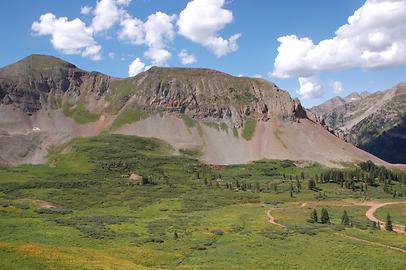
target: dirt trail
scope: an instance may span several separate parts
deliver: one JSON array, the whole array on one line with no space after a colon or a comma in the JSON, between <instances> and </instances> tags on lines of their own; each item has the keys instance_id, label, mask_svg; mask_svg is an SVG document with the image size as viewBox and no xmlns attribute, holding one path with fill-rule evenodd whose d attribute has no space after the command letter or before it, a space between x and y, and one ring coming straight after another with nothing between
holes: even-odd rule
<instances>
[{"instance_id":1,"label":"dirt trail","mask_svg":"<svg viewBox=\"0 0 406 270\"><path fill-rule=\"evenodd\" d=\"M285 228L285 226L279 223L277 223L277 222L274 216L273 216L271 211L273 210L271 209L267 211L267 215L269 223L275 225L276 225L280 227Z\"/></svg>"},{"instance_id":2,"label":"dirt trail","mask_svg":"<svg viewBox=\"0 0 406 270\"><path fill-rule=\"evenodd\" d=\"M375 242L374 242L367 240L352 236L347 235L340 233L335 233L335 234L343 237L349 239L366 243L377 246L388 248L394 250L400 251L401 252L406 253L406 250L401 248L391 246Z\"/></svg>"},{"instance_id":3,"label":"dirt trail","mask_svg":"<svg viewBox=\"0 0 406 270\"><path fill-rule=\"evenodd\" d=\"M368 219L377 223L381 229L385 230L385 222L382 221L378 219L374 216L375 212L380 208L388 205L399 204L406 204L406 201L403 201L399 202L388 202L384 203L374 202L367 203L370 207L366 213L366 216ZM401 225L395 224L393 224L393 230L398 233L404 234L405 232L405 227Z\"/></svg>"}]
</instances>

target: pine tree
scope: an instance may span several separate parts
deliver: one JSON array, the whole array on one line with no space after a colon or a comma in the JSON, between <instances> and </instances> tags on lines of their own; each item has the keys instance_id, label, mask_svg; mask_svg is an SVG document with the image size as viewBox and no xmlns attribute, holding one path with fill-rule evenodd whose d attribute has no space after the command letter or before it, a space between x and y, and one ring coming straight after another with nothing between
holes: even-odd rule
<instances>
[{"instance_id":1,"label":"pine tree","mask_svg":"<svg viewBox=\"0 0 406 270\"><path fill-rule=\"evenodd\" d=\"M325 224L329 224L330 222L329 213L328 215L328 210L326 208L322 208L321 213L321 223Z\"/></svg>"},{"instance_id":2,"label":"pine tree","mask_svg":"<svg viewBox=\"0 0 406 270\"><path fill-rule=\"evenodd\" d=\"M301 188L301 184L299 180L298 181L297 179L296 184L298 191L300 191L302 187Z\"/></svg>"},{"instance_id":3,"label":"pine tree","mask_svg":"<svg viewBox=\"0 0 406 270\"><path fill-rule=\"evenodd\" d=\"M393 231L393 226L390 214L388 212L386 219L385 229L388 231Z\"/></svg>"},{"instance_id":4,"label":"pine tree","mask_svg":"<svg viewBox=\"0 0 406 270\"><path fill-rule=\"evenodd\" d=\"M311 223L317 223L318 221L318 216L317 211L316 209L312 209L314 210L310 213L309 220L307 220Z\"/></svg>"},{"instance_id":5,"label":"pine tree","mask_svg":"<svg viewBox=\"0 0 406 270\"><path fill-rule=\"evenodd\" d=\"M350 220L348 214L346 210L344 210L343 215L341 220L341 224L347 226L350 224Z\"/></svg>"},{"instance_id":6,"label":"pine tree","mask_svg":"<svg viewBox=\"0 0 406 270\"><path fill-rule=\"evenodd\" d=\"M308 189L311 190L315 190L316 188L316 181L315 183L314 179L310 179L308 182Z\"/></svg>"}]
</instances>

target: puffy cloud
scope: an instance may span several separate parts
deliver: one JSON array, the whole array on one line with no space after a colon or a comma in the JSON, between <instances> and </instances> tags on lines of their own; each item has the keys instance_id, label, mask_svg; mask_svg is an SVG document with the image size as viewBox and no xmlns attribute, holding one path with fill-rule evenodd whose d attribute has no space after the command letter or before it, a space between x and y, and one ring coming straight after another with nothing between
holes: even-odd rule
<instances>
[{"instance_id":1,"label":"puffy cloud","mask_svg":"<svg viewBox=\"0 0 406 270\"><path fill-rule=\"evenodd\" d=\"M159 66L163 66L171 57L171 53L165 49L161 48L150 47L144 54L144 55L146 58L151 60L153 65Z\"/></svg>"},{"instance_id":2,"label":"puffy cloud","mask_svg":"<svg viewBox=\"0 0 406 270\"><path fill-rule=\"evenodd\" d=\"M177 16L173 15L168 15L162 12L156 12L156 13L149 15L147 20L144 25L145 33L145 42L148 46L156 48L164 48L166 41L172 41L175 35L174 27L173 26L173 22Z\"/></svg>"},{"instance_id":3,"label":"puffy cloud","mask_svg":"<svg viewBox=\"0 0 406 270\"><path fill-rule=\"evenodd\" d=\"M323 94L323 90L321 85L317 77L300 77L298 78L300 86L300 87L298 91L297 91L301 98L306 99L308 99L318 97L322 95Z\"/></svg>"},{"instance_id":4,"label":"puffy cloud","mask_svg":"<svg viewBox=\"0 0 406 270\"><path fill-rule=\"evenodd\" d=\"M178 55L181 59L182 64L186 65L189 64L195 63L197 61L194 55L189 54L186 49L182 49L179 53Z\"/></svg>"},{"instance_id":5,"label":"puffy cloud","mask_svg":"<svg viewBox=\"0 0 406 270\"><path fill-rule=\"evenodd\" d=\"M283 78L298 76L304 77L313 75L323 71L330 71L357 67L362 68L373 68L395 66L395 65L406 64L406 1L402 0L367 0L364 5L354 12L354 14L348 18L348 23L340 27L336 32L334 38L322 40L317 45L308 37L301 38L294 35L283 36L278 38L280 44L278 48L278 54L274 63L274 69L272 75Z\"/></svg>"},{"instance_id":6,"label":"puffy cloud","mask_svg":"<svg viewBox=\"0 0 406 270\"><path fill-rule=\"evenodd\" d=\"M251 77L258 78L262 78L262 75L260 74L255 74Z\"/></svg>"},{"instance_id":7,"label":"puffy cloud","mask_svg":"<svg viewBox=\"0 0 406 270\"><path fill-rule=\"evenodd\" d=\"M194 0L189 2L184 10L180 14L177 24L179 28L179 33L187 38L208 48L217 56L220 57L232 52L238 51L237 41L241 34L234 34L228 39L218 36L218 32L225 27L225 26L233 21L233 15L231 11L223 8L225 1L223 0Z\"/></svg>"},{"instance_id":8,"label":"puffy cloud","mask_svg":"<svg viewBox=\"0 0 406 270\"><path fill-rule=\"evenodd\" d=\"M121 29L118 34L119 39L130 42L131 43L136 45L140 45L144 43L145 34L144 31L144 25L142 21L136 18L130 17L132 16L127 16L126 18L121 21L120 26L121 24Z\"/></svg>"},{"instance_id":9,"label":"puffy cloud","mask_svg":"<svg viewBox=\"0 0 406 270\"><path fill-rule=\"evenodd\" d=\"M44 36L51 35L51 42L54 48L59 51L66 54L80 54L93 60L101 60L100 50L101 52L101 46L97 44L93 37L93 29L86 26L84 22L77 18L70 21L65 17L56 18L55 14L49 13L40 16L40 20L34 22L31 27L35 35Z\"/></svg>"},{"instance_id":10,"label":"puffy cloud","mask_svg":"<svg viewBox=\"0 0 406 270\"><path fill-rule=\"evenodd\" d=\"M343 89L342 83L339 81L332 81L330 84L330 85L334 92L335 93L337 94L341 92Z\"/></svg>"},{"instance_id":11,"label":"puffy cloud","mask_svg":"<svg viewBox=\"0 0 406 270\"><path fill-rule=\"evenodd\" d=\"M88 6L82 6L80 12L81 14L86 15L90 14L91 10L92 12L92 7Z\"/></svg>"},{"instance_id":12,"label":"puffy cloud","mask_svg":"<svg viewBox=\"0 0 406 270\"><path fill-rule=\"evenodd\" d=\"M139 59L141 58L136 58L129 66L129 68L128 73L130 77L134 76L138 74L144 70L145 66L145 64Z\"/></svg>"},{"instance_id":13,"label":"puffy cloud","mask_svg":"<svg viewBox=\"0 0 406 270\"><path fill-rule=\"evenodd\" d=\"M166 48L168 43L173 41L175 34L173 23L177 16L173 15L169 15L159 11L150 15L149 15L147 20L144 22L127 14L120 24L121 28L118 34L119 39L129 42L136 45L146 44L149 48L143 55L150 60L155 65L164 65L171 57L171 53Z\"/></svg>"},{"instance_id":14,"label":"puffy cloud","mask_svg":"<svg viewBox=\"0 0 406 270\"><path fill-rule=\"evenodd\" d=\"M95 32L99 32L107 30L111 28L115 24L119 22L120 20L126 13L122 6L128 5L132 0L101 0L97 2L96 6L93 11L94 16L92 20L92 27Z\"/></svg>"}]
</instances>

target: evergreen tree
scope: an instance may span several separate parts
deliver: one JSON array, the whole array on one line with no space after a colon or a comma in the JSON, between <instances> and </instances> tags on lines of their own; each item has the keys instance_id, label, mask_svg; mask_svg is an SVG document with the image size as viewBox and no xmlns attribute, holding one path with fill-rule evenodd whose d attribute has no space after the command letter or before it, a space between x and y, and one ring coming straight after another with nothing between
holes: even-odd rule
<instances>
[{"instance_id":1,"label":"evergreen tree","mask_svg":"<svg viewBox=\"0 0 406 270\"><path fill-rule=\"evenodd\" d=\"M330 222L329 214L327 209L326 208L322 208L321 213L321 223L325 224L329 224Z\"/></svg>"},{"instance_id":2,"label":"evergreen tree","mask_svg":"<svg viewBox=\"0 0 406 270\"><path fill-rule=\"evenodd\" d=\"M393 231L393 226L390 214L388 212L386 219L385 229L388 231Z\"/></svg>"},{"instance_id":3,"label":"evergreen tree","mask_svg":"<svg viewBox=\"0 0 406 270\"><path fill-rule=\"evenodd\" d=\"M316 209L312 209L314 210L310 213L309 220L307 220L311 223L317 223L318 221L318 216L317 211Z\"/></svg>"},{"instance_id":4,"label":"evergreen tree","mask_svg":"<svg viewBox=\"0 0 406 270\"><path fill-rule=\"evenodd\" d=\"M311 190L315 190L316 188L316 181L315 183L314 179L310 179L308 182L308 189Z\"/></svg>"},{"instance_id":5,"label":"evergreen tree","mask_svg":"<svg viewBox=\"0 0 406 270\"><path fill-rule=\"evenodd\" d=\"M372 224L372 228L375 229L379 229L377 222L373 221Z\"/></svg>"},{"instance_id":6,"label":"evergreen tree","mask_svg":"<svg viewBox=\"0 0 406 270\"><path fill-rule=\"evenodd\" d=\"M350 220L348 214L346 210L344 210L341 221L341 224L346 226L350 225Z\"/></svg>"},{"instance_id":7,"label":"evergreen tree","mask_svg":"<svg viewBox=\"0 0 406 270\"><path fill-rule=\"evenodd\" d=\"M301 188L301 184L299 180L298 181L297 179L296 184L298 191L300 191L302 187Z\"/></svg>"}]
</instances>

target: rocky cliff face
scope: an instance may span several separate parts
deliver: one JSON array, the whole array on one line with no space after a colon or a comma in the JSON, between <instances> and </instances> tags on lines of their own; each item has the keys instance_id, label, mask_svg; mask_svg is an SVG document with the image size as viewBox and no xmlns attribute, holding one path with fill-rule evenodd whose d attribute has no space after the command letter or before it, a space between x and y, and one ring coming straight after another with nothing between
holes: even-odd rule
<instances>
[{"instance_id":1,"label":"rocky cliff face","mask_svg":"<svg viewBox=\"0 0 406 270\"><path fill-rule=\"evenodd\" d=\"M21 110L27 114L31 114L42 109L53 107L55 101L60 98L70 99L74 101L78 96L91 95L95 98L103 96L109 86L110 77L96 72L91 73L80 70L75 66L62 60L53 57L40 55L32 55L10 66L0 69L0 104L9 105Z\"/></svg>"},{"instance_id":2,"label":"rocky cliff face","mask_svg":"<svg viewBox=\"0 0 406 270\"><path fill-rule=\"evenodd\" d=\"M398 84L392 88L384 91L371 94L367 93L353 94L345 98L341 98L342 103L336 103L331 100L311 109L321 115L329 129L339 135L344 139L353 144L390 162L397 163L406 163L406 138L405 133L406 127L405 123L406 113L406 84Z\"/></svg>"},{"instance_id":3,"label":"rocky cliff face","mask_svg":"<svg viewBox=\"0 0 406 270\"><path fill-rule=\"evenodd\" d=\"M204 69L164 68L153 67L149 70L133 78L128 79L127 83L132 84L131 90L123 100L129 100L127 106L140 107L150 110L183 113L188 115L197 120L223 121L239 128L247 118L261 119L265 121L271 118L293 119L298 118L307 118L306 114L299 101L291 98L287 92L280 89L275 85L262 79L234 77L224 73L212 70ZM118 92L113 86L112 91Z\"/></svg>"},{"instance_id":4,"label":"rocky cliff face","mask_svg":"<svg viewBox=\"0 0 406 270\"><path fill-rule=\"evenodd\" d=\"M265 121L273 117L287 119L306 118L307 116L299 101L291 98L287 92L280 89L275 85L262 79L236 77L217 71L206 69L164 68L155 67L132 78L122 79L112 78L96 72L86 72L79 69L75 66L62 60L48 56L32 55L10 66L0 69L0 104L11 105L29 114L45 109L58 109L62 104L69 103L72 107L81 100L85 101L86 109L90 112L117 114L123 107L140 108L150 111L160 111L184 113L197 120L223 121L233 126L241 127L247 118L261 119Z\"/></svg>"}]
</instances>

